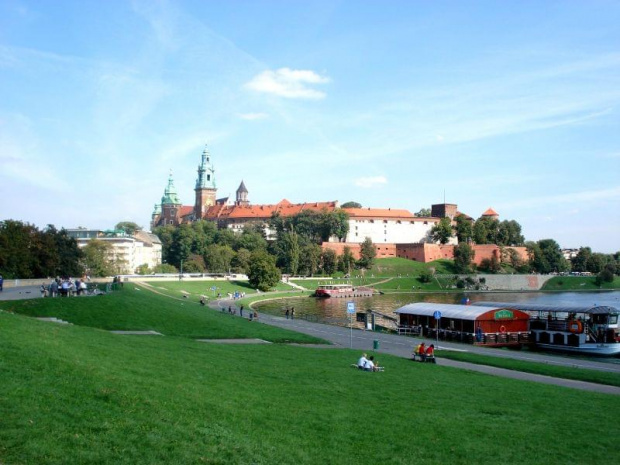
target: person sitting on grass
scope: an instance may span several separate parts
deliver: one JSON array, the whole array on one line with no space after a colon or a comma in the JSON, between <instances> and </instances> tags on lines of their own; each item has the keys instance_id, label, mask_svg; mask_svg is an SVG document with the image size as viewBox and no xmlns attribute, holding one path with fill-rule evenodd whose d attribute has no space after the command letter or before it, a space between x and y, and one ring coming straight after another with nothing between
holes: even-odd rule
<instances>
[{"instance_id":1,"label":"person sitting on grass","mask_svg":"<svg viewBox=\"0 0 620 465\"><path fill-rule=\"evenodd\" d=\"M372 356L370 356L369 360L368 358L364 367L365 372L366 371L375 371L374 357Z\"/></svg>"},{"instance_id":2,"label":"person sitting on grass","mask_svg":"<svg viewBox=\"0 0 620 465\"><path fill-rule=\"evenodd\" d=\"M425 356L425 360L435 359L434 358L434 344L431 344L426 350Z\"/></svg>"},{"instance_id":3,"label":"person sitting on grass","mask_svg":"<svg viewBox=\"0 0 620 465\"><path fill-rule=\"evenodd\" d=\"M357 363L358 370L359 369L365 369L366 364L368 360L367 358L367 354L365 352L360 358Z\"/></svg>"},{"instance_id":4,"label":"person sitting on grass","mask_svg":"<svg viewBox=\"0 0 620 465\"><path fill-rule=\"evenodd\" d=\"M419 352L418 354L422 363L423 361L424 363L425 359L426 349L425 344L423 341L419 346Z\"/></svg>"},{"instance_id":5,"label":"person sitting on grass","mask_svg":"<svg viewBox=\"0 0 620 465\"><path fill-rule=\"evenodd\" d=\"M414 350L413 355L413 359L415 362L416 356L420 356L420 355L423 350L424 343L419 343Z\"/></svg>"}]
</instances>

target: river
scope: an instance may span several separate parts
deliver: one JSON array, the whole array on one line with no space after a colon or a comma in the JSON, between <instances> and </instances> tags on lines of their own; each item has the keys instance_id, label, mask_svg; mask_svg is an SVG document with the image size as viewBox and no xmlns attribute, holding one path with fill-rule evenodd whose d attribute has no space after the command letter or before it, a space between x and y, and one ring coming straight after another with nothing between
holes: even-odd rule
<instances>
[{"instance_id":1,"label":"river","mask_svg":"<svg viewBox=\"0 0 620 465\"><path fill-rule=\"evenodd\" d=\"M552 305L605 305L620 308L620 291L601 291L596 292L474 292L452 293L395 293L363 298L341 299L328 298L318 299L313 297L285 298L263 302L257 302L252 306L258 311L283 316L286 308L294 307L296 317L306 318L321 322L334 323L347 323L347 301L355 301L356 312L376 311L391 316L395 310L407 304L416 302L461 303L465 298L469 298L471 303L482 301L513 302Z\"/></svg>"}]
</instances>

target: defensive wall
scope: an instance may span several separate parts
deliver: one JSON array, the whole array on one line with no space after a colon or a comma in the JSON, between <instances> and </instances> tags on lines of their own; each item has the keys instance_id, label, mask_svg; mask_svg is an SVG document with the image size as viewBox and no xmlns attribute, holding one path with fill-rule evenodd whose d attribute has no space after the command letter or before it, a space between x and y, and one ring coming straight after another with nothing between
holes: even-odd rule
<instances>
[{"instance_id":1,"label":"defensive wall","mask_svg":"<svg viewBox=\"0 0 620 465\"><path fill-rule=\"evenodd\" d=\"M454 259L454 245L445 245L425 243L391 244L382 244L374 244L377 258L382 258L397 257L427 263L440 259ZM502 260L502 252L500 247L491 243L490 245L472 245L475 255L473 261L476 265L480 265L483 260L495 258L501 262ZM344 253L344 248L348 247L355 258L359 260L360 256L361 244L357 243L340 243L324 242L321 248L333 250L339 256ZM528 261L527 249L524 247L505 247L505 249L512 249L517 253L521 260Z\"/></svg>"},{"instance_id":2,"label":"defensive wall","mask_svg":"<svg viewBox=\"0 0 620 465\"><path fill-rule=\"evenodd\" d=\"M477 277L485 279L485 284L489 290L520 291L532 291L539 290L546 282L554 277L553 275L508 275L504 274L500 275L496 274L478 274Z\"/></svg>"}]
</instances>

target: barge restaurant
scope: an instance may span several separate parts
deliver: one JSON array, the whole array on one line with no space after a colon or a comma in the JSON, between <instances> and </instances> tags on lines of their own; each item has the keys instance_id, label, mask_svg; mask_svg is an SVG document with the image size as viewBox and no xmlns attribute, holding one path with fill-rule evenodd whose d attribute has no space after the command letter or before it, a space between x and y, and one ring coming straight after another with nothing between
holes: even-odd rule
<instances>
[{"instance_id":1,"label":"barge restaurant","mask_svg":"<svg viewBox=\"0 0 620 465\"><path fill-rule=\"evenodd\" d=\"M463 342L487 346L516 346L529 343L530 339L528 323L530 318L527 313L510 307L500 305L488 307L420 302L403 306L395 311L399 318L399 333L412 333L448 341ZM434 318L435 312L441 312L439 321Z\"/></svg>"}]
</instances>

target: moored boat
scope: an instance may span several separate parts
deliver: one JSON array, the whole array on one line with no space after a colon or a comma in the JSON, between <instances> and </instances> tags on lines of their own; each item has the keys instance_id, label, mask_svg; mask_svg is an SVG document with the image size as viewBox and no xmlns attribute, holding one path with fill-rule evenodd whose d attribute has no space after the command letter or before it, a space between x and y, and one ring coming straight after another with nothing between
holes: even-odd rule
<instances>
[{"instance_id":1,"label":"moored boat","mask_svg":"<svg viewBox=\"0 0 620 465\"><path fill-rule=\"evenodd\" d=\"M315 292L315 297L330 297L334 298L365 297L372 296L374 292L373 288L364 287L355 287L350 284L326 284L324 285L319 285Z\"/></svg>"},{"instance_id":2,"label":"moored boat","mask_svg":"<svg viewBox=\"0 0 620 465\"><path fill-rule=\"evenodd\" d=\"M493 307L499 306L524 311L530 315L529 326L532 343L537 347L542 349L589 355L610 356L620 355L620 337L618 333L618 320L620 312L617 308L609 306L555 306L532 304L497 302L476 302L474 306Z\"/></svg>"}]
</instances>

